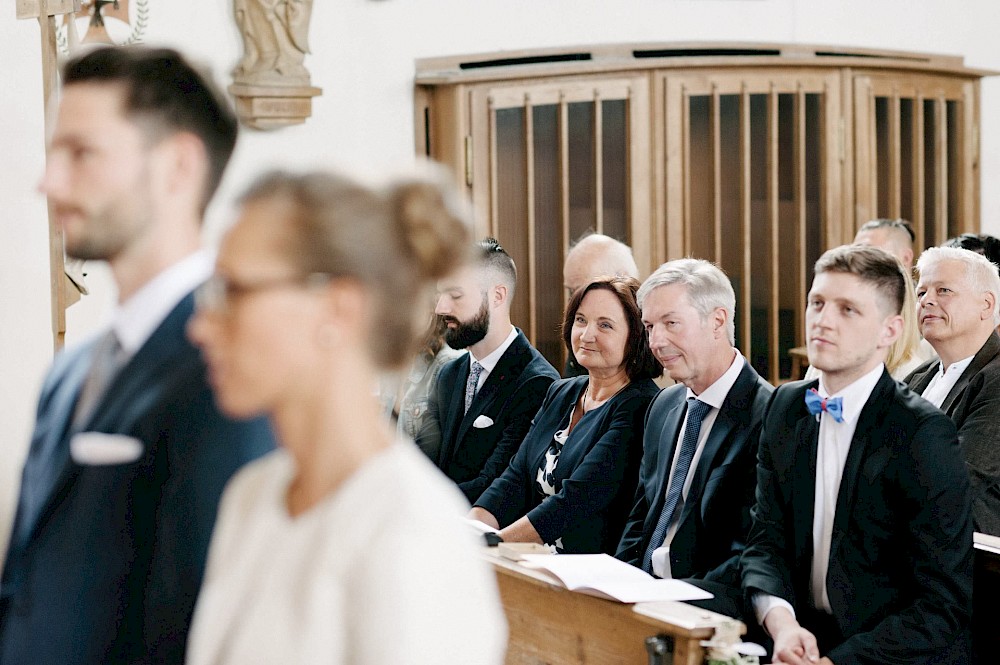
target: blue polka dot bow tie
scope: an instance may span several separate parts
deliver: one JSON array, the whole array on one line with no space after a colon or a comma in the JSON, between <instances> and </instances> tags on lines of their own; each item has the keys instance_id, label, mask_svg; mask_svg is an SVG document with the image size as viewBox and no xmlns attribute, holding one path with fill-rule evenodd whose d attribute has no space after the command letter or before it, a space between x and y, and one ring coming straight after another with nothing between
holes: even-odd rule
<instances>
[{"instance_id":1,"label":"blue polka dot bow tie","mask_svg":"<svg viewBox=\"0 0 1000 665\"><path fill-rule=\"evenodd\" d=\"M818 416L824 411L833 417L836 422L843 422L842 397L825 398L820 395L816 389L810 389L805 394L805 403L810 414Z\"/></svg>"}]
</instances>

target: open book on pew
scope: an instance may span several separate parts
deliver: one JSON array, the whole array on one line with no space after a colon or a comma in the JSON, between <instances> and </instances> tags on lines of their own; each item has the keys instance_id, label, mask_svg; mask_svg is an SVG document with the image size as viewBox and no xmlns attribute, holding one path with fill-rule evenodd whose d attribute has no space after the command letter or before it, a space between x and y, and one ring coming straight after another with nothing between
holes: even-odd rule
<instances>
[{"instance_id":1,"label":"open book on pew","mask_svg":"<svg viewBox=\"0 0 1000 665\"><path fill-rule=\"evenodd\" d=\"M522 565L549 573L570 590L625 603L672 600L677 601L712 599L712 594L682 581L657 579L639 569L606 554L567 554L547 555L523 555Z\"/></svg>"}]
</instances>

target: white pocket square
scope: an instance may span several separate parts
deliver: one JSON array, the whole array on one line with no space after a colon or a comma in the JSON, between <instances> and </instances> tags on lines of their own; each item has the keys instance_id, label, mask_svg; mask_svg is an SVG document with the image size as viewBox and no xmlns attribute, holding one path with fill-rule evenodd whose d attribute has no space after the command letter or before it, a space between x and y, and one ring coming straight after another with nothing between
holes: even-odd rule
<instances>
[{"instance_id":1,"label":"white pocket square","mask_svg":"<svg viewBox=\"0 0 1000 665\"><path fill-rule=\"evenodd\" d=\"M142 441L136 438L125 435L96 432L81 432L73 436L70 441L70 450L73 461L80 465L113 465L126 464L139 460L144 450L144 445Z\"/></svg>"},{"instance_id":2,"label":"white pocket square","mask_svg":"<svg viewBox=\"0 0 1000 665\"><path fill-rule=\"evenodd\" d=\"M491 426L495 423L492 419L485 415L479 415L473 423L473 428L486 428Z\"/></svg>"}]
</instances>

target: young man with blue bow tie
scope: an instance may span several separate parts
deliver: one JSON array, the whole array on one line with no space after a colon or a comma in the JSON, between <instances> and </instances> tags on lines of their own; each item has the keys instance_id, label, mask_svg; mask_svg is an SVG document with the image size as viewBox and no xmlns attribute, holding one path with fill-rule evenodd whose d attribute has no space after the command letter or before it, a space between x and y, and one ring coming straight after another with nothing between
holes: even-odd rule
<instances>
[{"instance_id":1,"label":"young man with blue bow tie","mask_svg":"<svg viewBox=\"0 0 1000 665\"><path fill-rule=\"evenodd\" d=\"M808 663L969 663L972 578L972 545L969 484L954 425L939 410L892 379L883 366L889 347L900 334L905 283L900 263L881 249L846 245L826 252L817 262L806 314L809 362L823 372L819 381L790 382L773 393L760 438L757 493L749 542L741 559L743 586L761 624L774 641L774 662L801 665Z\"/></svg>"}]
</instances>

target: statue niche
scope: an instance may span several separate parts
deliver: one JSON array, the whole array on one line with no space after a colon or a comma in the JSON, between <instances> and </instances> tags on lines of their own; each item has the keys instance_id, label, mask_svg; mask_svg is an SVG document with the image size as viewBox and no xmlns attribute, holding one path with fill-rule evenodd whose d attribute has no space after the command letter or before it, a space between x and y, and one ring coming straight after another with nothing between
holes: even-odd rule
<instances>
[{"instance_id":1,"label":"statue niche","mask_svg":"<svg viewBox=\"0 0 1000 665\"><path fill-rule=\"evenodd\" d=\"M311 99L321 93L321 89L311 86L309 73L304 64L305 55L309 52L308 32L313 0L234 0L234 18L243 40L244 54L233 71L233 83L228 90L235 96L237 113L244 123L257 129L274 129L303 122L312 114Z\"/></svg>"},{"instance_id":2,"label":"statue niche","mask_svg":"<svg viewBox=\"0 0 1000 665\"><path fill-rule=\"evenodd\" d=\"M234 71L234 80L237 84L256 85L264 84L293 86L310 84L310 76L303 63L305 54L309 52L308 31L312 8L312 0L234 0L235 18L244 42L244 54Z\"/></svg>"}]
</instances>

